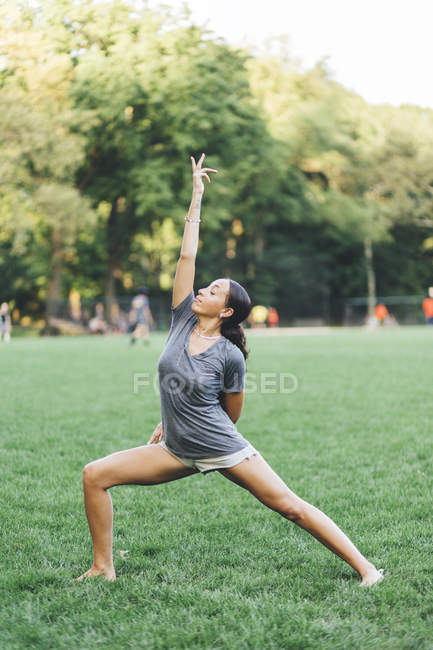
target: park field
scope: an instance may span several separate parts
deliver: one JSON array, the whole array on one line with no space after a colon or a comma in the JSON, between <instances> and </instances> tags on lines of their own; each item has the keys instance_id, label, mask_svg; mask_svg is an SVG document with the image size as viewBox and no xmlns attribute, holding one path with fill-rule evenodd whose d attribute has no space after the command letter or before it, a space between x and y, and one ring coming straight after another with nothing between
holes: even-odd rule
<instances>
[{"instance_id":1,"label":"park field","mask_svg":"<svg viewBox=\"0 0 433 650\"><path fill-rule=\"evenodd\" d=\"M385 580L371 589L360 589L357 574L302 530L260 504L253 497L218 474L196 475L173 483L150 487L128 486L113 488L116 582L92 581L77 583L73 579L91 565L91 545L82 501L81 470L88 461L147 441L159 419L159 397L151 384L166 336L155 334L148 346L130 347L124 338L17 339L0 347L1 451L0 647L5 650L28 648L55 649L278 649L433 649L432 461L433 457L433 327L373 331L345 330L306 336L250 336L248 370L254 377L238 427L294 491L332 517L371 561L385 570ZM294 374L298 388L292 392L275 391L268 379L260 388L261 373ZM150 377L150 386L134 381L135 372Z\"/></svg>"}]
</instances>

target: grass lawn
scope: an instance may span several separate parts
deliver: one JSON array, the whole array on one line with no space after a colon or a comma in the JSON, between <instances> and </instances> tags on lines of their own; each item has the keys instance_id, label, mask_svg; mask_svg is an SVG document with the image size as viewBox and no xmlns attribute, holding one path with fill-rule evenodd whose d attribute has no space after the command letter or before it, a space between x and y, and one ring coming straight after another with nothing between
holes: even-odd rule
<instances>
[{"instance_id":1,"label":"grass lawn","mask_svg":"<svg viewBox=\"0 0 433 650\"><path fill-rule=\"evenodd\" d=\"M85 463L114 451L145 443L159 420L159 396L151 387L133 391L134 372L153 373L166 336L156 334L148 347L130 347L122 338L18 339L0 347L0 397L1 401L0 456L1 496L0 648L7 650L26 648L113 648L249 648L416 649L433 648L432 456L433 402L433 327L364 332L347 330L320 336L279 337L251 336L248 372L290 372L299 379L298 390L290 394L250 392L238 427L296 493L331 515L367 557L386 571L386 580L371 589L359 589L356 573L307 534L265 507L216 472L154 487L124 486L112 490L115 513L114 546L117 582L73 580L91 565L91 545L82 501L81 470Z\"/></svg>"}]
</instances>

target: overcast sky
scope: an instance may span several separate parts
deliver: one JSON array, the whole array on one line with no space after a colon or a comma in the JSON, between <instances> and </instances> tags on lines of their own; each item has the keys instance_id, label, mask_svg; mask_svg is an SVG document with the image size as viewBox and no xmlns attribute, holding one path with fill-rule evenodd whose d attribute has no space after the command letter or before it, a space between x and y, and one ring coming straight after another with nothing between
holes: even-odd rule
<instances>
[{"instance_id":1,"label":"overcast sky","mask_svg":"<svg viewBox=\"0 0 433 650\"><path fill-rule=\"evenodd\" d=\"M195 22L203 24L233 44L248 43L260 46L268 36L287 34L290 38L291 51L309 67L324 56L329 57L328 63L335 79L361 95L370 103L414 104L433 107L433 0L188 0ZM184 0L164 0L165 4L180 8Z\"/></svg>"}]
</instances>

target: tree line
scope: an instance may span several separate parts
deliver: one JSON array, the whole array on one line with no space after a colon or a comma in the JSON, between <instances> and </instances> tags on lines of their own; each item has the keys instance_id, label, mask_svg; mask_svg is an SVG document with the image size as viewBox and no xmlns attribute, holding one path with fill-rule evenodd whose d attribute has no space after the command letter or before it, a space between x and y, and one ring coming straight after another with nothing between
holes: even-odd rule
<instances>
[{"instance_id":1,"label":"tree line","mask_svg":"<svg viewBox=\"0 0 433 650\"><path fill-rule=\"evenodd\" d=\"M108 315L115 296L131 293L145 282L153 295L169 295L191 188L189 156L206 152L208 164L221 171L205 196L196 282L204 284L219 276L232 276L245 285L254 302L277 306L285 320L320 314L331 322L340 322L346 297L368 295L370 312L374 307L376 295L422 294L433 281L433 110L412 106L374 106L334 81L324 61L305 71L280 39L260 53L238 49L190 22L189 17L120 0L47 0L0 2L0 298L12 302L22 313L50 317L57 302L74 289L85 298L104 296Z\"/></svg>"}]
</instances>

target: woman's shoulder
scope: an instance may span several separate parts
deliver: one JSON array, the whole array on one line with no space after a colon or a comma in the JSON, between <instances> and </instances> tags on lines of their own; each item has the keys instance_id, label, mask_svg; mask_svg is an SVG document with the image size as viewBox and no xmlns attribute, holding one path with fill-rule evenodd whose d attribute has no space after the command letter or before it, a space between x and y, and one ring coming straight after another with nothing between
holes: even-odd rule
<instances>
[{"instance_id":1,"label":"woman's shoulder","mask_svg":"<svg viewBox=\"0 0 433 650\"><path fill-rule=\"evenodd\" d=\"M198 320L197 319L196 315L192 309L192 306L194 298L194 294L195 293L191 292L179 303L175 307L171 306L172 322L172 327L181 327L188 323Z\"/></svg>"},{"instance_id":2,"label":"woman's shoulder","mask_svg":"<svg viewBox=\"0 0 433 650\"><path fill-rule=\"evenodd\" d=\"M243 354L239 347L238 347L228 339L225 339L225 352L226 360L228 361L240 363L245 363L244 355Z\"/></svg>"},{"instance_id":3,"label":"woman's shoulder","mask_svg":"<svg viewBox=\"0 0 433 650\"><path fill-rule=\"evenodd\" d=\"M179 302L177 304L174 308L173 305L173 299L172 297L171 305L171 309L172 313L176 314L188 310L188 309L192 304L194 300L195 295L193 290L188 294Z\"/></svg>"}]
</instances>

